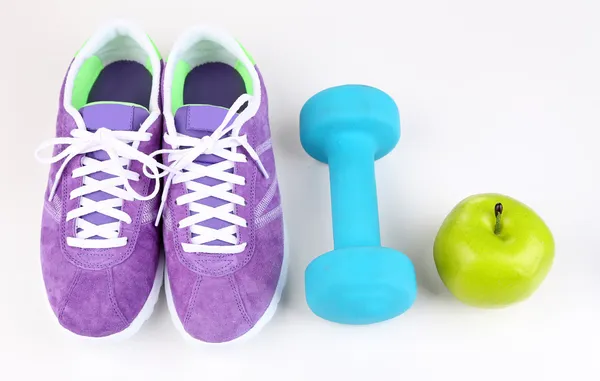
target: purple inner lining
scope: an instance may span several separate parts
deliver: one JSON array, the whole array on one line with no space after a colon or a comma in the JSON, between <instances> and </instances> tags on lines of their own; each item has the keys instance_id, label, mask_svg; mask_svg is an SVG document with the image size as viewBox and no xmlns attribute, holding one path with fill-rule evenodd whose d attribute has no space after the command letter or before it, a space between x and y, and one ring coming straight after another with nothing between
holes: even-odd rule
<instances>
[{"instance_id":1,"label":"purple inner lining","mask_svg":"<svg viewBox=\"0 0 600 381\"><path fill-rule=\"evenodd\" d=\"M243 94L247 92L244 81L242 77L237 70L228 64L217 62L203 64L194 68L189 73L185 79L184 88L183 104L201 104L218 106L228 108Z\"/></svg>"},{"instance_id":2,"label":"purple inner lining","mask_svg":"<svg viewBox=\"0 0 600 381\"><path fill-rule=\"evenodd\" d=\"M150 98L152 86L152 74L141 64L134 61L116 61L106 66L100 73L89 93L87 103L102 101L126 102L140 105L149 109Z\"/></svg>"}]
</instances>

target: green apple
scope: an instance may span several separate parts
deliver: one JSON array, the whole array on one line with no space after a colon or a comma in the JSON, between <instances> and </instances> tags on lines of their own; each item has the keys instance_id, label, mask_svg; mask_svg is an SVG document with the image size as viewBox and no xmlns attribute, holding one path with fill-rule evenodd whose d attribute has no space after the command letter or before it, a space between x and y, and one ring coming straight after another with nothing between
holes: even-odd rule
<instances>
[{"instance_id":1,"label":"green apple","mask_svg":"<svg viewBox=\"0 0 600 381\"><path fill-rule=\"evenodd\" d=\"M531 209L515 199L500 194L480 194L466 198L457 205L445 219L437 235L434 245L434 258L439 275L446 286L458 299L467 304L480 307L501 307L526 299L538 288L550 270L553 260L555 247L552 233L542 219Z\"/></svg>"}]
</instances>

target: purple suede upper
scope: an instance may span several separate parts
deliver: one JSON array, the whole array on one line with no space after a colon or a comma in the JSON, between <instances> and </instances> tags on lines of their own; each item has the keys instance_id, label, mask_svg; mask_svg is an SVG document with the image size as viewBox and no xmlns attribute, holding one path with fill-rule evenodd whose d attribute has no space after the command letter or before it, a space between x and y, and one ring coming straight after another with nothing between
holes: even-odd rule
<instances>
[{"instance_id":1,"label":"purple suede upper","mask_svg":"<svg viewBox=\"0 0 600 381\"><path fill-rule=\"evenodd\" d=\"M268 118L267 96L260 72L262 101L258 113L242 127L240 135L247 135L249 144L256 150L270 177L266 179L248 154L248 162L235 164L234 173L246 178L246 185L234 187L234 193L246 199L246 206L236 206L236 214L247 221L247 228L238 227L238 238L240 243L247 242L245 250L239 254L219 254L187 253L182 250L182 243L191 243L191 228L178 228L179 222L190 214L188 205L177 205L175 200L187 192L185 184L172 184L163 217L163 232L168 278L176 312L185 329L192 336L205 342L225 342L238 338L250 330L264 314L274 297L281 273L284 250L281 205L274 158L270 143L271 136ZM184 111L185 117L175 114L180 126L185 125L186 130L217 128L226 112L210 109L196 111L189 109ZM178 132L183 133L183 127L178 127Z\"/></svg>"},{"instance_id":2,"label":"purple suede upper","mask_svg":"<svg viewBox=\"0 0 600 381\"><path fill-rule=\"evenodd\" d=\"M76 232L75 219L66 222L66 213L80 206L80 198L70 200L70 192L82 185L82 178L72 179L72 171L81 166L81 154L70 161L61 177L54 197L48 202L49 191L62 161L51 165L42 220L41 245L41 262L46 289L52 309L63 326L76 334L95 337L107 336L119 332L128 327L138 314L149 296L157 271L161 238L158 230L153 224L158 208L158 199L147 201L124 201L122 209L133 219L131 224L121 223L119 237L127 237L127 243L124 247L105 249L84 249L67 246L66 237L74 237ZM141 108L119 105L91 105L80 110L89 130L94 130L100 127L124 130L137 129L148 114ZM71 115L67 113L63 105L65 86L63 81L60 97L56 133L56 137L70 137L70 131L77 127ZM152 134L151 141L140 143L139 150L147 154L159 149L162 130L162 120L160 116L147 131ZM141 163L132 160L129 169L140 174L140 181L130 183L139 194L148 194L154 186L153 181L144 176ZM115 221L97 213L87 215L87 220L94 223ZM87 197L99 200L111 197L101 191ZM104 151L89 154L100 160L106 159ZM95 174L97 179L110 177L106 174ZM65 148L57 147L55 153Z\"/></svg>"}]
</instances>

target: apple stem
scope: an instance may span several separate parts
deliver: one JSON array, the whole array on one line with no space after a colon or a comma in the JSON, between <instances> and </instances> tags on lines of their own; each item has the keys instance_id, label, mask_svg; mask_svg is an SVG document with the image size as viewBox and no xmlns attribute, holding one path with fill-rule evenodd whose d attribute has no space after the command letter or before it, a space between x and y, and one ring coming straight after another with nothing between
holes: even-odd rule
<instances>
[{"instance_id":1,"label":"apple stem","mask_svg":"<svg viewBox=\"0 0 600 381\"><path fill-rule=\"evenodd\" d=\"M501 228L501 220L503 211L503 207L502 203L497 203L494 209L496 220L494 232L496 235L500 234Z\"/></svg>"}]
</instances>

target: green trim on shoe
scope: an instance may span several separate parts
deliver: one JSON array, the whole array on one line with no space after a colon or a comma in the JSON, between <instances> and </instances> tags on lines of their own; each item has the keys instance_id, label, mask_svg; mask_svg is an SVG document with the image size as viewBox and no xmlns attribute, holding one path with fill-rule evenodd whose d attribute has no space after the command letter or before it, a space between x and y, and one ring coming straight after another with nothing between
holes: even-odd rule
<instances>
[{"instance_id":1,"label":"green trim on shoe","mask_svg":"<svg viewBox=\"0 0 600 381\"><path fill-rule=\"evenodd\" d=\"M185 80L188 74L192 69L190 65L185 60L180 60L176 64L172 81L171 90L172 113L175 114L178 109L183 106L183 101Z\"/></svg>"},{"instance_id":2,"label":"green trim on shoe","mask_svg":"<svg viewBox=\"0 0 600 381\"><path fill-rule=\"evenodd\" d=\"M243 80L245 85L246 91L249 95L253 95L253 85L252 80L250 76L250 74L246 67L245 67L241 61L237 61L234 68L241 76Z\"/></svg>"},{"instance_id":3,"label":"green trim on shoe","mask_svg":"<svg viewBox=\"0 0 600 381\"><path fill-rule=\"evenodd\" d=\"M256 65L256 64L253 58L248 52L242 44L238 41L237 41L240 46L246 55L249 59L252 65Z\"/></svg>"},{"instance_id":4,"label":"green trim on shoe","mask_svg":"<svg viewBox=\"0 0 600 381\"><path fill-rule=\"evenodd\" d=\"M72 106L77 110L86 105L89 94L93 85L104 67L102 61L97 56L93 56L84 61L75 78L74 81L72 97Z\"/></svg>"},{"instance_id":5,"label":"green trim on shoe","mask_svg":"<svg viewBox=\"0 0 600 381\"><path fill-rule=\"evenodd\" d=\"M252 96L254 91L252 82L249 71L244 66L241 61L237 61L235 65L235 69L239 72L243 79L246 87L246 92ZM237 41L239 45L242 49L245 54L250 61L252 65L255 65L255 62L253 58L239 41Z\"/></svg>"}]
</instances>

